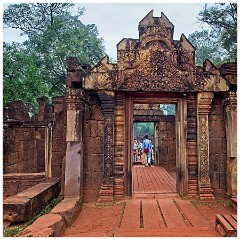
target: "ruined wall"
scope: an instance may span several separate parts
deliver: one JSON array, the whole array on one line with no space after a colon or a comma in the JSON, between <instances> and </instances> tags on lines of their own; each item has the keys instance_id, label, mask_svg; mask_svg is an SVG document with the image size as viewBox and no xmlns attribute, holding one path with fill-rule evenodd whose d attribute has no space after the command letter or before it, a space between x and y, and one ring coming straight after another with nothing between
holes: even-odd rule
<instances>
[{"instance_id":1,"label":"ruined wall","mask_svg":"<svg viewBox=\"0 0 240 240\"><path fill-rule=\"evenodd\" d=\"M4 137L3 154L4 161L3 170L3 174L8 173L33 172L37 172L38 168L36 143L37 141L35 137L35 129L31 128L11 127L9 128L5 128L3 134L4 134L3 139Z\"/></svg>"},{"instance_id":2,"label":"ruined wall","mask_svg":"<svg viewBox=\"0 0 240 240\"><path fill-rule=\"evenodd\" d=\"M52 134L53 134L52 141L52 160L51 167L52 177L62 178L64 163L64 158L66 154L66 108L64 102L64 97L53 97L52 102L53 100L53 111L55 116L55 120L53 125Z\"/></svg>"},{"instance_id":3,"label":"ruined wall","mask_svg":"<svg viewBox=\"0 0 240 240\"><path fill-rule=\"evenodd\" d=\"M30 119L28 112L29 108L20 101L15 101L8 104L8 106L4 108L3 112L4 117L3 134L3 174L12 173L33 173L40 172L44 171L44 148L45 150L44 141L45 136L44 133L44 129L34 125L36 119L34 118Z\"/></svg>"},{"instance_id":4,"label":"ruined wall","mask_svg":"<svg viewBox=\"0 0 240 240\"><path fill-rule=\"evenodd\" d=\"M103 141L104 143L103 134L103 115L99 98L97 94L91 94L89 100L85 110L84 127L83 149L84 153L83 158L83 169L84 173L83 180L84 184L83 188L84 196L84 202L92 201L96 201L99 196L99 191L101 187L103 179Z\"/></svg>"},{"instance_id":5,"label":"ruined wall","mask_svg":"<svg viewBox=\"0 0 240 240\"><path fill-rule=\"evenodd\" d=\"M227 165L226 161L227 157L226 148L226 133L225 128L224 109L222 105L222 101L223 97L222 95L215 95L212 102L211 106L211 110L209 116L209 147L210 169L210 175L211 185L213 189L213 193L215 197L225 197L226 187L226 169Z\"/></svg>"},{"instance_id":6,"label":"ruined wall","mask_svg":"<svg viewBox=\"0 0 240 240\"><path fill-rule=\"evenodd\" d=\"M39 110L38 114L30 118L28 113L29 111L28 107L20 101L15 101L8 104L3 110L3 128L4 126L3 135L3 193L4 197L14 195L43 181L46 179L46 172L51 172L51 177L57 178L61 178L62 174L62 164L66 149L65 138L65 129L66 121L64 115L64 97L53 97L53 105L48 103L48 98L44 97L38 98ZM49 165L47 171L45 166L46 156L49 162ZM50 137L48 142L46 145L46 137ZM46 155L46 149L48 151L47 157ZM48 130L49 134L46 134Z\"/></svg>"},{"instance_id":7,"label":"ruined wall","mask_svg":"<svg viewBox=\"0 0 240 240\"><path fill-rule=\"evenodd\" d=\"M159 124L159 150L158 148L159 154L159 166L163 167L167 170L175 170L176 168L176 145L175 122L175 116L161 116Z\"/></svg>"}]
</instances>

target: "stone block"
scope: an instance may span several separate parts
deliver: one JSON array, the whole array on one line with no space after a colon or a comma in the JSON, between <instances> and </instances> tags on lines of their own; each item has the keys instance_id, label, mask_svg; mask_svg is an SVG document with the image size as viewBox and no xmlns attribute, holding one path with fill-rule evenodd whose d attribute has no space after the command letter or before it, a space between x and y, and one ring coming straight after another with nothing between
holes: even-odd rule
<instances>
[{"instance_id":1,"label":"stone block","mask_svg":"<svg viewBox=\"0 0 240 240\"><path fill-rule=\"evenodd\" d=\"M30 147L31 143L30 141L23 141L23 149L24 151L28 151L29 150L31 146Z\"/></svg>"},{"instance_id":2,"label":"stone block","mask_svg":"<svg viewBox=\"0 0 240 240\"><path fill-rule=\"evenodd\" d=\"M168 153L168 148L164 146L159 146L159 152L160 156L163 155L167 155Z\"/></svg>"},{"instance_id":3,"label":"stone block","mask_svg":"<svg viewBox=\"0 0 240 240\"><path fill-rule=\"evenodd\" d=\"M62 165L63 157L63 156L62 152L52 152L52 166L57 166Z\"/></svg>"},{"instance_id":4,"label":"stone block","mask_svg":"<svg viewBox=\"0 0 240 240\"><path fill-rule=\"evenodd\" d=\"M8 155L7 159L8 165L10 165L17 164L19 160L18 153L16 152L14 153L12 153Z\"/></svg>"},{"instance_id":5,"label":"stone block","mask_svg":"<svg viewBox=\"0 0 240 240\"><path fill-rule=\"evenodd\" d=\"M86 139L90 137L91 133L91 131L90 122L86 122L88 123L85 123L83 129L84 139Z\"/></svg>"},{"instance_id":6,"label":"stone block","mask_svg":"<svg viewBox=\"0 0 240 240\"><path fill-rule=\"evenodd\" d=\"M87 142L86 140L85 143L83 147L84 147L84 152L86 152L90 154L99 154L103 153L103 142L102 138L99 137L93 138L90 137Z\"/></svg>"},{"instance_id":7,"label":"stone block","mask_svg":"<svg viewBox=\"0 0 240 240\"><path fill-rule=\"evenodd\" d=\"M42 139L36 140L36 148L39 149L44 149L45 147L45 138L40 138Z\"/></svg>"},{"instance_id":8,"label":"stone block","mask_svg":"<svg viewBox=\"0 0 240 240\"><path fill-rule=\"evenodd\" d=\"M209 154L211 155L218 154L222 152L222 138L210 138L209 143Z\"/></svg>"},{"instance_id":9,"label":"stone block","mask_svg":"<svg viewBox=\"0 0 240 240\"><path fill-rule=\"evenodd\" d=\"M167 138L162 140L162 145L165 147L174 146L174 142L172 138Z\"/></svg>"},{"instance_id":10,"label":"stone block","mask_svg":"<svg viewBox=\"0 0 240 240\"><path fill-rule=\"evenodd\" d=\"M31 130L29 129L26 130L21 133L23 134L22 137L24 141L31 141L32 137L31 139Z\"/></svg>"},{"instance_id":11,"label":"stone block","mask_svg":"<svg viewBox=\"0 0 240 240\"><path fill-rule=\"evenodd\" d=\"M85 172L90 172L91 170L92 164L93 154L84 154L83 161L83 168Z\"/></svg>"},{"instance_id":12,"label":"stone block","mask_svg":"<svg viewBox=\"0 0 240 240\"><path fill-rule=\"evenodd\" d=\"M224 138L225 136L225 129L222 123L218 121L212 121L210 122L209 123L209 137L212 138L210 137L215 138Z\"/></svg>"},{"instance_id":13,"label":"stone block","mask_svg":"<svg viewBox=\"0 0 240 240\"><path fill-rule=\"evenodd\" d=\"M97 201L99 197L99 190L95 190L89 189L88 190L84 190L83 193L83 201L86 202L97 202Z\"/></svg>"},{"instance_id":14,"label":"stone block","mask_svg":"<svg viewBox=\"0 0 240 240\"><path fill-rule=\"evenodd\" d=\"M160 121L159 126L160 131L165 131L167 128L167 123L165 122L161 122Z\"/></svg>"},{"instance_id":15,"label":"stone block","mask_svg":"<svg viewBox=\"0 0 240 240\"><path fill-rule=\"evenodd\" d=\"M21 162L17 163L17 172L20 173L24 172L24 162Z\"/></svg>"},{"instance_id":16,"label":"stone block","mask_svg":"<svg viewBox=\"0 0 240 240\"><path fill-rule=\"evenodd\" d=\"M16 162L15 164L9 165L8 172L9 173L17 173L18 171L18 167Z\"/></svg>"},{"instance_id":17,"label":"stone block","mask_svg":"<svg viewBox=\"0 0 240 240\"><path fill-rule=\"evenodd\" d=\"M95 190L100 189L102 184L103 178L103 173L101 172L92 172L92 189Z\"/></svg>"},{"instance_id":18,"label":"stone block","mask_svg":"<svg viewBox=\"0 0 240 240\"><path fill-rule=\"evenodd\" d=\"M55 138L54 136L52 143L52 151L59 152L63 151L64 147L65 148L64 144L66 144L66 143L65 139L61 138Z\"/></svg>"},{"instance_id":19,"label":"stone block","mask_svg":"<svg viewBox=\"0 0 240 240\"><path fill-rule=\"evenodd\" d=\"M62 176L62 165L53 165L52 168L52 177L57 178L61 178Z\"/></svg>"},{"instance_id":20,"label":"stone block","mask_svg":"<svg viewBox=\"0 0 240 240\"><path fill-rule=\"evenodd\" d=\"M104 138L103 137L103 132L104 126L103 121L98 121L97 123L98 127L98 131L97 136Z\"/></svg>"},{"instance_id":21,"label":"stone block","mask_svg":"<svg viewBox=\"0 0 240 240\"><path fill-rule=\"evenodd\" d=\"M23 133L24 132L22 128L19 128L15 130L15 141L23 141L24 140Z\"/></svg>"},{"instance_id":22,"label":"stone block","mask_svg":"<svg viewBox=\"0 0 240 240\"><path fill-rule=\"evenodd\" d=\"M174 146L169 146L168 148L167 146L167 151L170 156L174 156L175 158L176 154L176 147Z\"/></svg>"},{"instance_id":23,"label":"stone block","mask_svg":"<svg viewBox=\"0 0 240 240\"><path fill-rule=\"evenodd\" d=\"M41 183L18 194L8 198L4 200L3 205L3 215L4 221L16 222L20 222L29 220L45 206L53 197L57 196L60 192L60 183L58 180L53 182Z\"/></svg>"},{"instance_id":24,"label":"stone block","mask_svg":"<svg viewBox=\"0 0 240 240\"><path fill-rule=\"evenodd\" d=\"M103 154L94 154L92 155L91 156L91 161L92 167L91 165L92 172L102 172L103 166Z\"/></svg>"},{"instance_id":25,"label":"stone block","mask_svg":"<svg viewBox=\"0 0 240 240\"><path fill-rule=\"evenodd\" d=\"M211 187L214 189L218 189L219 187L219 180L220 176L219 172L214 172L210 175L211 179Z\"/></svg>"},{"instance_id":26,"label":"stone block","mask_svg":"<svg viewBox=\"0 0 240 240\"><path fill-rule=\"evenodd\" d=\"M103 120L103 113L100 106L96 105L92 105L91 108L90 119L95 120Z\"/></svg>"},{"instance_id":27,"label":"stone block","mask_svg":"<svg viewBox=\"0 0 240 240\"><path fill-rule=\"evenodd\" d=\"M93 120L92 120L90 122L90 137L97 137L98 135L98 126L97 121Z\"/></svg>"},{"instance_id":28,"label":"stone block","mask_svg":"<svg viewBox=\"0 0 240 240\"><path fill-rule=\"evenodd\" d=\"M60 215L49 213L51 214L47 214L40 217L31 225L26 228L22 231L17 234L17 237L58 237L66 228L66 226L63 219Z\"/></svg>"},{"instance_id":29,"label":"stone block","mask_svg":"<svg viewBox=\"0 0 240 240\"><path fill-rule=\"evenodd\" d=\"M63 129L64 125L62 124L56 124L53 129L53 134L54 138L63 139L63 135L64 133Z\"/></svg>"},{"instance_id":30,"label":"stone block","mask_svg":"<svg viewBox=\"0 0 240 240\"><path fill-rule=\"evenodd\" d=\"M83 177L83 189L86 190L91 189L92 185L92 173L90 172L84 172Z\"/></svg>"},{"instance_id":31,"label":"stone block","mask_svg":"<svg viewBox=\"0 0 240 240\"><path fill-rule=\"evenodd\" d=\"M54 207L50 213L57 214L58 214L62 217L64 221L67 226L70 226L77 216L81 208L81 206L79 202L79 200L75 199L65 199L59 203Z\"/></svg>"}]
</instances>

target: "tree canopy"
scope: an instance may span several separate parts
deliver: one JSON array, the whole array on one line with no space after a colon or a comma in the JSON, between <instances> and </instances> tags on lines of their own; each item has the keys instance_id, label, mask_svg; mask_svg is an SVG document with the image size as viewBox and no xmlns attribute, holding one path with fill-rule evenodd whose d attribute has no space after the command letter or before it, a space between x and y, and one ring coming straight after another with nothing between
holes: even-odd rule
<instances>
[{"instance_id":1,"label":"tree canopy","mask_svg":"<svg viewBox=\"0 0 240 240\"><path fill-rule=\"evenodd\" d=\"M221 65L221 63L228 61L237 62L237 3L217 3L215 4L206 4L203 10L199 12L198 20L202 23L206 23L210 28L208 30L204 29L195 31L194 33L189 35L189 39L196 48L196 64L202 64L205 58L207 58L214 62L217 65Z\"/></svg>"},{"instance_id":2,"label":"tree canopy","mask_svg":"<svg viewBox=\"0 0 240 240\"><path fill-rule=\"evenodd\" d=\"M86 9L78 8L77 13L73 14L73 8L74 4L64 3L33 3L27 4L23 4L10 4L3 14L3 22L5 27L10 27L21 30L21 35L25 35L29 38L21 44L17 43L8 44L4 43L3 53L4 91L4 104L12 100L20 99L26 102L31 102L36 107L36 97L44 95L51 96L64 94L65 89L66 68L65 61L66 57L77 57L82 64L93 66L104 56L104 50L103 39L99 37L99 33L95 24L84 25L80 19ZM15 91L15 87L21 83L25 90L21 90Z\"/></svg>"}]
</instances>

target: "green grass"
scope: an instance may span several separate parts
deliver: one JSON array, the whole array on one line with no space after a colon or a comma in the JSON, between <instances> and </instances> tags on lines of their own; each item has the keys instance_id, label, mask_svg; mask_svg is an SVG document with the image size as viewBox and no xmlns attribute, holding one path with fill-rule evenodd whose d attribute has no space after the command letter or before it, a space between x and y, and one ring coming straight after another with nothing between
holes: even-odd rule
<instances>
[{"instance_id":1,"label":"green grass","mask_svg":"<svg viewBox=\"0 0 240 240\"><path fill-rule=\"evenodd\" d=\"M53 208L56 204L56 198L54 198L42 211L35 215L32 219L27 222L14 224L11 224L9 227L3 228L3 237L14 237L21 231L30 225L38 218L43 215L48 214Z\"/></svg>"}]
</instances>

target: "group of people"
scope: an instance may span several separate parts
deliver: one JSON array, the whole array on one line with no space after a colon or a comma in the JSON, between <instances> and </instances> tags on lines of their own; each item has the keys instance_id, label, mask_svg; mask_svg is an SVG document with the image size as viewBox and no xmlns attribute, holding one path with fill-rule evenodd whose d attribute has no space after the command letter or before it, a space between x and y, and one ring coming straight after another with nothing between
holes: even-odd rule
<instances>
[{"instance_id":1,"label":"group of people","mask_svg":"<svg viewBox=\"0 0 240 240\"><path fill-rule=\"evenodd\" d=\"M153 145L151 141L148 136L149 135L145 135L145 138L142 143L138 142L135 138L134 140L133 149L133 160L134 162L142 159L142 154L144 154L144 164L147 166L151 166L154 162L154 156Z\"/></svg>"}]
</instances>

